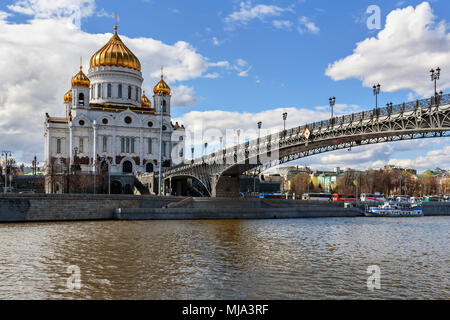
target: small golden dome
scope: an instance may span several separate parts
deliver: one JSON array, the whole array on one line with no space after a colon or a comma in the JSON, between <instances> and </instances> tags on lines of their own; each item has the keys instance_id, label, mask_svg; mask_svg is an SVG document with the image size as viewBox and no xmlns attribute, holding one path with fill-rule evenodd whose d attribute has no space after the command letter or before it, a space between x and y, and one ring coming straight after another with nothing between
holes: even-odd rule
<instances>
[{"instance_id":1,"label":"small golden dome","mask_svg":"<svg viewBox=\"0 0 450 320\"><path fill-rule=\"evenodd\" d=\"M64 102L72 102L72 89L70 89L64 96Z\"/></svg>"},{"instance_id":2,"label":"small golden dome","mask_svg":"<svg viewBox=\"0 0 450 320\"><path fill-rule=\"evenodd\" d=\"M154 94L166 94L170 95L171 91L170 87L167 84L163 79L163 69L161 66L161 79L156 85L153 90Z\"/></svg>"},{"instance_id":3,"label":"small golden dome","mask_svg":"<svg viewBox=\"0 0 450 320\"><path fill-rule=\"evenodd\" d=\"M151 103L150 101L145 94L145 90L144 89L141 99L141 105L142 107L146 107L151 108Z\"/></svg>"},{"instance_id":4,"label":"small golden dome","mask_svg":"<svg viewBox=\"0 0 450 320\"><path fill-rule=\"evenodd\" d=\"M100 67L101 66L115 66L129 68L139 71L141 71L141 66L140 62L133 52L127 48L120 38L117 33L117 25L114 28L114 34L107 44L104 46L91 57L90 64L90 68Z\"/></svg>"},{"instance_id":5,"label":"small golden dome","mask_svg":"<svg viewBox=\"0 0 450 320\"><path fill-rule=\"evenodd\" d=\"M90 81L88 77L83 73L82 68L80 65L80 71L73 77L71 83L73 88L74 87L89 87L90 85Z\"/></svg>"}]
</instances>

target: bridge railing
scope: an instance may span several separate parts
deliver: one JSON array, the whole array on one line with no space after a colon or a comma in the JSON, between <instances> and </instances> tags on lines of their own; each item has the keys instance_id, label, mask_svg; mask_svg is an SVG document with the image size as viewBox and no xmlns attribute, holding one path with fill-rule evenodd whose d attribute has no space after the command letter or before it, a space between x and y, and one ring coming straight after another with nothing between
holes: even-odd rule
<instances>
[{"instance_id":1,"label":"bridge railing","mask_svg":"<svg viewBox=\"0 0 450 320\"><path fill-rule=\"evenodd\" d=\"M450 94L440 95L425 99L408 102L395 105L389 105L386 107L364 111L347 115L336 117L332 119L320 121L303 125L265 136L216 151L208 155L202 157L196 158L191 162L181 164L167 170L181 170L195 164L208 164L216 162L225 158L228 159L233 158L236 154L238 159L244 159L249 156L255 157L260 149L262 150L269 145L278 145L281 141L287 137L291 137L298 134L303 134L304 130L308 129L312 131L328 127L339 126L344 124L373 119L377 117L398 114L413 111L419 108L427 108L450 103Z\"/></svg>"}]
</instances>

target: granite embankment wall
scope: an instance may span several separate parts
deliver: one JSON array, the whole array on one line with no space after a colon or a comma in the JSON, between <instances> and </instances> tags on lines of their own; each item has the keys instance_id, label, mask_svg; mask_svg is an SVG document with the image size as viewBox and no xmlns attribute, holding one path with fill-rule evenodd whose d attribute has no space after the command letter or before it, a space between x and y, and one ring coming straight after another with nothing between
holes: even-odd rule
<instances>
[{"instance_id":1,"label":"granite embankment wall","mask_svg":"<svg viewBox=\"0 0 450 320\"><path fill-rule=\"evenodd\" d=\"M349 217L362 216L365 204L360 204L352 208L344 208L344 203L335 203L311 202L296 200L255 199L195 198L122 195L35 195L25 194L23 195L0 195L0 222L55 221L82 220L110 220L114 219L127 220L177 219L267 219L322 217ZM425 203L423 207L425 215L450 215L450 203Z\"/></svg>"},{"instance_id":2,"label":"granite embankment wall","mask_svg":"<svg viewBox=\"0 0 450 320\"><path fill-rule=\"evenodd\" d=\"M103 220L114 219L114 209L119 208L160 208L172 202L178 202L183 198L177 197L167 197L120 195L46 195L30 195L0 195L0 222L46 221L85 220Z\"/></svg>"}]
</instances>

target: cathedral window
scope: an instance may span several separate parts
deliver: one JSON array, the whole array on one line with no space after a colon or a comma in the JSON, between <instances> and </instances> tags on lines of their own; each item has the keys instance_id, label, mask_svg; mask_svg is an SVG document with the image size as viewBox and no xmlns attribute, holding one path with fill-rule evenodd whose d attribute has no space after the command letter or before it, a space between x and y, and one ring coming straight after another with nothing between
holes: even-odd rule
<instances>
[{"instance_id":1,"label":"cathedral window","mask_svg":"<svg viewBox=\"0 0 450 320\"><path fill-rule=\"evenodd\" d=\"M121 153L125 153L125 138L121 138Z\"/></svg>"},{"instance_id":2,"label":"cathedral window","mask_svg":"<svg viewBox=\"0 0 450 320\"><path fill-rule=\"evenodd\" d=\"M166 156L166 142L163 142L162 145L162 155L165 156Z\"/></svg>"},{"instance_id":3,"label":"cathedral window","mask_svg":"<svg viewBox=\"0 0 450 320\"><path fill-rule=\"evenodd\" d=\"M163 100L163 112L166 113L167 113L167 105L165 100Z\"/></svg>"},{"instance_id":4,"label":"cathedral window","mask_svg":"<svg viewBox=\"0 0 450 320\"><path fill-rule=\"evenodd\" d=\"M105 136L103 136L103 152L107 152L107 137Z\"/></svg>"},{"instance_id":5,"label":"cathedral window","mask_svg":"<svg viewBox=\"0 0 450 320\"><path fill-rule=\"evenodd\" d=\"M79 93L78 99L79 103L79 105L83 106L84 104L84 95L83 93Z\"/></svg>"},{"instance_id":6,"label":"cathedral window","mask_svg":"<svg viewBox=\"0 0 450 320\"><path fill-rule=\"evenodd\" d=\"M101 84L98 84L97 87L97 97L99 100L102 96Z\"/></svg>"},{"instance_id":7,"label":"cathedral window","mask_svg":"<svg viewBox=\"0 0 450 320\"><path fill-rule=\"evenodd\" d=\"M57 139L56 142L56 153L59 154L61 153L61 139Z\"/></svg>"},{"instance_id":8,"label":"cathedral window","mask_svg":"<svg viewBox=\"0 0 450 320\"><path fill-rule=\"evenodd\" d=\"M152 139L150 138L146 141L148 141L148 154L151 154L152 152Z\"/></svg>"},{"instance_id":9,"label":"cathedral window","mask_svg":"<svg viewBox=\"0 0 450 320\"><path fill-rule=\"evenodd\" d=\"M126 153L129 153L130 151L130 139L128 138L126 138Z\"/></svg>"},{"instance_id":10,"label":"cathedral window","mask_svg":"<svg viewBox=\"0 0 450 320\"><path fill-rule=\"evenodd\" d=\"M121 98L122 98L122 84L119 84L118 89L118 97Z\"/></svg>"},{"instance_id":11,"label":"cathedral window","mask_svg":"<svg viewBox=\"0 0 450 320\"><path fill-rule=\"evenodd\" d=\"M153 122L149 121L148 123L148 127L152 127L153 126Z\"/></svg>"},{"instance_id":12,"label":"cathedral window","mask_svg":"<svg viewBox=\"0 0 450 320\"><path fill-rule=\"evenodd\" d=\"M131 138L130 140L131 148L131 153L134 153L135 151L135 138Z\"/></svg>"},{"instance_id":13,"label":"cathedral window","mask_svg":"<svg viewBox=\"0 0 450 320\"><path fill-rule=\"evenodd\" d=\"M108 125L108 119L107 118L103 118L102 121L102 123L106 125L107 123Z\"/></svg>"},{"instance_id":14,"label":"cathedral window","mask_svg":"<svg viewBox=\"0 0 450 320\"><path fill-rule=\"evenodd\" d=\"M128 86L128 99L131 99L131 93L132 89L131 91L131 86Z\"/></svg>"},{"instance_id":15,"label":"cathedral window","mask_svg":"<svg viewBox=\"0 0 450 320\"><path fill-rule=\"evenodd\" d=\"M135 89L136 93L136 99L134 100L138 101L139 99L139 88L136 87L136 91Z\"/></svg>"},{"instance_id":16,"label":"cathedral window","mask_svg":"<svg viewBox=\"0 0 450 320\"><path fill-rule=\"evenodd\" d=\"M80 126L84 126L85 123L84 120L79 120L79 124Z\"/></svg>"},{"instance_id":17,"label":"cathedral window","mask_svg":"<svg viewBox=\"0 0 450 320\"><path fill-rule=\"evenodd\" d=\"M81 136L79 139L79 153L83 153L84 151L84 140Z\"/></svg>"},{"instance_id":18,"label":"cathedral window","mask_svg":"<svg viewBox=\"0 0 450 320\"><path fill-rule=\"evenodd\" d=\"M124 123L130 124L132 121L131 117L127 116L128 117L125 117L124 121L126 122Z\"/></svg>"},{"instance_id":19,"label":"cathedral window","mask_svg":"<svg viewBox=\"0 0 450 320\"><path fill-rule=\"evenodd\" d=\"M112 95L112 86L113 85L109 84L107 86L107 96L109 99Z\"/></svg>"}]
</instances>

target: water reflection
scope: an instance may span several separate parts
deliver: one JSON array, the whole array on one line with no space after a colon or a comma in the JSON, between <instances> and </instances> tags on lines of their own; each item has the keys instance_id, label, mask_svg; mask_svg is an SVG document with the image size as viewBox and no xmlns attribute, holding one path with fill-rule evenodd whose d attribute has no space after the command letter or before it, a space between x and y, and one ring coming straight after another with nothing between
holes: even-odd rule
<instances>
[{"instance_id":1,"label":"water reflection","mask_svg":"<svg viewBox=\"0 0 450 320\"><path fill-rule=\"evenodd\" d=\"M198 299L241 299L406 298L449 298L448 270L449 266L449 219L443 216L405 219L383 219L357 218L244 221L125 221L12 224L0 225L0 299L6 299ZM378 264L382 269L381 290L373 292L366 290L367 266ZM81 290L70 291L65 282L69 276L66 268L71 265L80 266L82 286Z\"/></svg>"}]
</instances>

